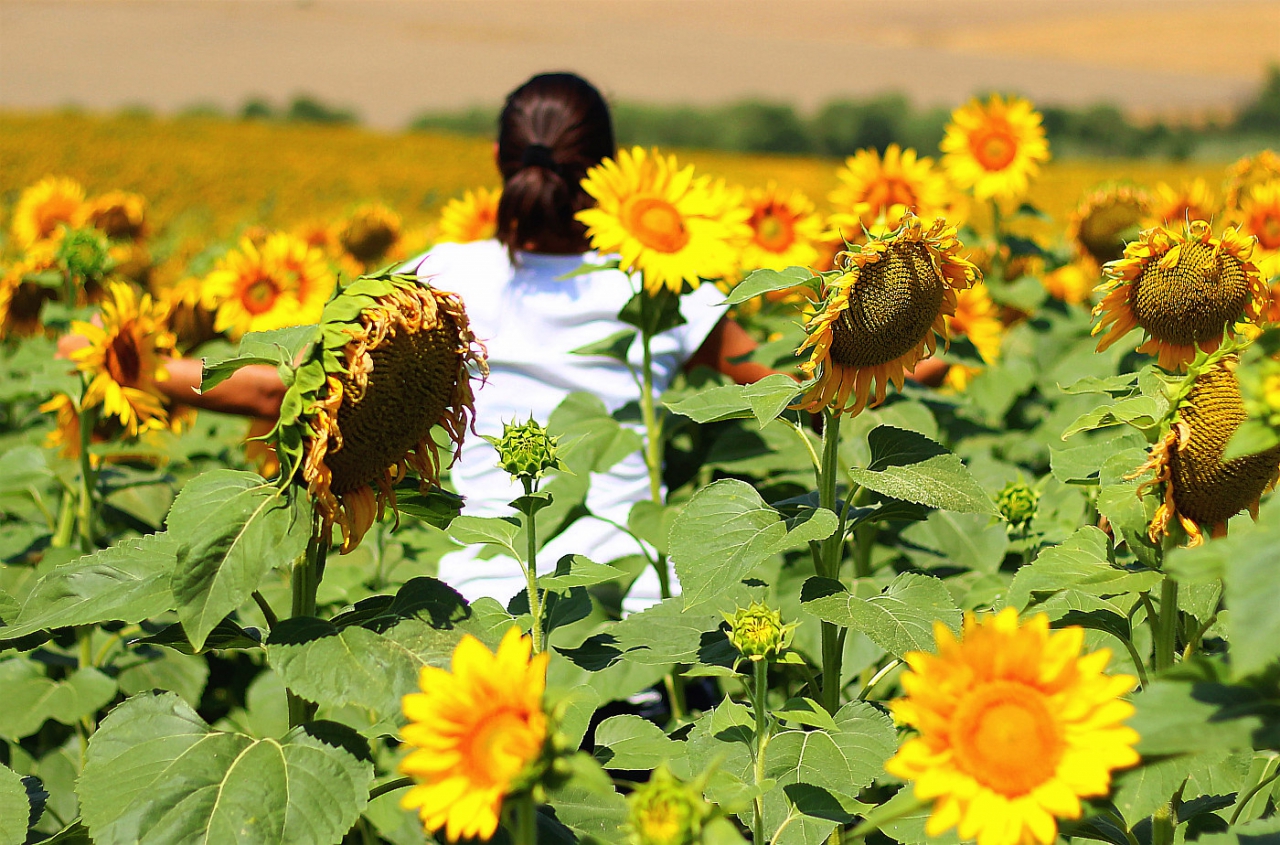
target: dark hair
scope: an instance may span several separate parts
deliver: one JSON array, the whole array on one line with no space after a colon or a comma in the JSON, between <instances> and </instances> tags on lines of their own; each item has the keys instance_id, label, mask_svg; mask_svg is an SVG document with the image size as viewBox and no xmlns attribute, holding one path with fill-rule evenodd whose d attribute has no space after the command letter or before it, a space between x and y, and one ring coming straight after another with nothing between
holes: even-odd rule
<instances>
[{"instance_id":1,"label":"dark hair","mask_svg":"<svg viewBox=\"0 0 1280 845\"><path fill-rule=\"evenodd\" d=\"M536 75L509 95L499 118L497 161L504 185L497 213L497 237L512 253L530 243L564 248L579 244L585 248L585 228L573 218L575 213L592 205L594 200L579 187L588 170L616 152L609 108L596 88L573 73L549 73Z\"/></svg>"}]
</instances>

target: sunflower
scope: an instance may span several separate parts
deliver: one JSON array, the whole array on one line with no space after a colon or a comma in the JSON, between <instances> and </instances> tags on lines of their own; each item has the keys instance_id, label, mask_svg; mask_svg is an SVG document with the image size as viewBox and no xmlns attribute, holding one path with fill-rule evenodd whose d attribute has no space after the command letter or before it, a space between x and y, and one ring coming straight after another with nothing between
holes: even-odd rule
<instances>
[{"instance_id":1,"label":"sunflower","mask_svg":"<svg viewBox=\"0 0 1280 845\"><path fill-rule=\"evenodd\" d=\"M815 212L813 203L800 191L783 192L772 182L764 189L754 189L748 194L747 205L752 236L743 249L741 261L744 270L765 269L781 270L791 266L810 267L820 255L814 244L822 235L822 220Z\"/></svg>"},{"instance_id":2,"label":"sunflower","mask_svg":"<svg viewBox=\"0 0 1280 845\"><path fill-rule=\"evenodd\" d=\"M55 393L50 399L39 406L40 412L54 414L54 427L46 437L46 447L57 449L62 457L73 460L78 459L80 451L80 419L79 410L74 399L65 393Z\"/></svg>"},{"instance_id":3,"label":"sunflower","mask_svg":"<svg viewBox=\"0 0 1280 845\"><path fill-rule=\"evenodd\" d=\"M338 228L337 239L345 252L367 267L385 257L400 239L402 226L400 215L380 204L367 204L359 207Z\"/></svg>"},{"instance_id":4,"label":"sunflower","mask_svg":"<svg viewBox=\"0 0 1280 845\"><path fill-rule=\"evenodd\" d=\"M78 218L84 199L84 189L80 184L70 178L50 176L24 190L14 208L11 224L11 235L14 242L19 248L25 250L37 242L53 235L60 225L71 225Z\"/></svg>"},{"instance_id":5,"label":"sunflower","mask_svg":"<svg viewBox=\"0 0 1280 845\"><path fill-rule=\"evenodd\" d=\"M1136 351L1158 355L1159 367L1182 370L1194 357L1197 347L1209 353L1218 347L1225 333L1242 321L1256 321L1267 301L1268 291L1251 259L1255 239L1241 235L1231 227L1219 239L1212 237L1206 221L1194 221L1182 232L1160 228L1148 230L1126 248L1122 259L1105 265L1107 280L1098 288L1105 293L1093 313L1102 316L1092 333L1106 332L1097 345L1102 352L1134 328L1141 327L1148 338Z\"/></svg>"},{"instance_id":6,"label":"sunflower","mask_svg":"<svg viewBox=\"0 0 1280 845\"><path fill-rule=\"evenodd\" d=\"M868 231L883 216L891 219L909 211L928 222L947 210L949 192L945 177L937 171L931 158L919 156L913 148L904 150L892 143L885 151L883 159L875 149L860 150L836 172L841 185L831 193L829 199L837 212L848 217L831 221L840 226L843 236L851 242L860 235L851 225L857 222Z\"/></svg>"},{"instance_id":7,"label":"sunflower","mask_svg":"<svg viewBox=\"0 0 1280 845\"><path fill-rule=\"evenodd\" d=\"M157 383L168 378L162 360L174 350L174 335L162 327L167 316L165 306L154 302L149 294L139 295L130 285L112 281L106 288L106 297L101 305L101 326L76 321L72 323L72 331L86 337L88 345L71 353L71 358L90 380L82 400L84 407L102 406L104 415L118 419L126 435L135 437L142 431L162 429L170 423Z\"/></svg>"},{"instance_id":8,"label":"sunflower","mask_svg":"<svg viewBox=\"0 0 1280 845\"><path fill-rule=\"evenodd\" d=\"M602 253L619 253L622 270L642 273L646 291L653 295L665 287L678 295L686 283L696 288L701 280L731 277L738 266L739 244L751 239L747 210L735 202L736 196L721 183L713 184L705 176L694 179L692 165L679 169L675 157L637 147L590 169L581 187L598 202L597 207L580 211L575 217L587 227L591 246Z\"/></svg>"},{"instance_id":9,"label":"sunflower","mask_svg":"<svg viewBox=\"0 0 1280 845\"><path fill-rule=\"evenodd\" d=\"M459 450L474 407L467 364L488 375L482 348L471 334L462 301L454 294L437 291L406 276L363 277L342 291L326 307L310 359L301 368L284 403L302 408L301 416L283 415L276 430L276 452L283 464L290 454L303 458L302 475L322 517L326 537L335 522L343 527L343 553L354 548L388 503L395 507L394 485L411 466L426 485L439 483L440 459L430 431L440 424Z\"/></svg>"},{"instance_id":10,"label":"sunflower","mask_svg":"<svg viewBox=\"0 0 1280 845\"><path fill-rule=\"evenodd\" d=\"M1280 250L1280 177L1264 183L1254 185L1241 201L1238 214L1242 229L1245 233L1256 237L1260 247L1268 252Z\"/></svg>"},{"instance_id":11,"label":"sunflower","mask_svg":"<svg viewBox=\"0 0 1280 845\"><path fill-rule=\"evenodd\" d=\"M901 390L906 373L936 350L935 335L947 338L946 318L956 314L956 290L967 288L982 277L975 266L957 254L961 248L954 229L940 218L926 231L918 218L909 214L895 233L843 254L843 274L826 284L822 299L804 325L808 336L797 351L814 350L801 368L810 378L816 374L819 381L796 406L814 411L830 406L836 413L860 413L875 387L875 402L883 401L890 380Z\"/></svg>"},{"instance_id":12,"label":"sunflower","mask_svg":"<svg viewBox=\"0 0 1280 845\"><path fill-rule=\"evenodd\" d=\"M175 347L187 353L219 335L214 328L217 307L216 302L207 292L203 280L197 277L188 276L158 289L157 296L165 306L168 316L165 327L175 334Z\"/></svg>"},{"instance_id":13,"label":"sunflower","mask_svg":"<svg viewBox=\"0 0 1280 845\"><path fill-rule=\"evenodd\" d=\"M259 247L248 237L242 238L239 246L221 259L214 271L206 277L202 296L206 305L217 303L215 330L237 337L247 332L260 331L318 322L325 303L333 289L336 279L322 253L295 236L281 232L268 235Z\"/></svg>"},{"instance_id":14,"label":"sunflower","mask_svg":"<svg viewBox=\"0 0 1280 845\"><path fill-rule=\"evenodd\" d=\"M135 241L141 239L146 234L145 211L145 200L141 195L122 191L113 191L92 199L81 206L76 217L76 226L91 226L101 231L110 239Z\"/></svg>"},{"instance_id":15,"label":"sunflower","mask_svg":"<svg viewBox=\"0 0 1280 845\"><path fill-rule=\"evenodd\" d=\"M1266 286L1269 292L1268 304L1262 315L1263 322L1274 323L1280 322L1280 251L1271 253L1263 255L1257 262L1260 277Z\"/></svg>"},{"instance_id":16,"label":"sunflower","mask_svg":"<svg viewBox=\"0 0 1280 845\"><path fill-rule=\"evenodd\" d=\"M992 300L984 283L978 282L967 289L957 290L955 312L946 321L949 332L966 336L978 352L984 362L988 364L994 363L999 357L1004 328L999 316L999 309Z\"/></svg>"},{"instance_id":17,"label":"sunflower","mask_svg":"<svg viewBox=\"0 0 1280 845\"><path fill-rule=\"evenodd\" d=\"M1183 184L1177 189L1163 181L1156 185L1154 198L1150 201L1148 222L1153 224L1178 227L1187 225L1193 220L1212 221L1215 215L1216 207L1213 195L1204 179L1197 177L1193 182Z\"/></svg>"},{"instance_id":18,"label":"sunflower","mask_svg":"<svg viewBox=\"0 0 1280 845\"><path fill-rule=\"evenodd\" d=\"M10 265L0 275L0 338L33 336L43 331L42 313L45 302L56 298L55 291L27 278L31 275L49 272L59 272L56 245L51 241L41 241L31 247L21 259Z\"/></svg>"},{"instance_id":19,"label":"sunflower","mask_svg":"<svg viewBox=\"0 0 1280 845\"><path fill-rule=\"evenodd\" d=\"M1225 199L1225 205L1228 210L1238 209L1254 185L1280 178L1280 155L1269 149L1264 149L1255 155L1243 157L1230 167Z\"/></svg>"},{"instance_id":20,"label":"sunflower","mask_svg":"<svg viewBox=\"0 0 1280 845\"><path fill-rule=\"evenodd\" d=\"M1168 533L1168 524L1175 516L1194 546L1202 543L1206 527L1214 534L1225 533L1227 519L1247 508L1256 519L1260 495L1275 483L1280 464L1280 446L1258 453L1223 462L1222 458L1230 439L1248 415L1235 372L1239 362L1235 353L1211 355L1199 366L1193 366L1173 399L1167 432L1154 446L1148 461L1137 473L1154 472L1154 477L1140 485L1139 492L1163 486L1163 499L1148 529L1153 543Z\"/></svg>"},{"instance_id":21,"label":"sunflower","mask_svg":"<svg viewBox=\"0 0 1280 845\"><path fill-rule=\"evenodd\" d=\"M496 235L497 210L502 190L491 190L481 187L473 191L467 190L461 199L452 199L446 204L441 213L439 241L463 243L491 239Z\"/></svg>"},{"instance_id":22,"label":"sunflower","mask_svg":"<svg viewBox=\"0 0 1280 845\"><path fill-rule=\"evenodd\" d=\"M943 152L942 165L954 183L962 189L971 190L977 199L1010 199L1026 194L1030 178L1038 174L1040 164L1049 161L1049 151L1040 115L1027 100L1016 97L1006 99L994 94L985 105L973 100L953 112L940 146Z\"/></svg>"},{"instance_id":23,"label":"sunflower","mask_svg":"<svg viewBox=\"0 0 1280 845\"><path fill-rule=\"evenodd\" d=\"M1137 236L1142 222L1151 215L1152 202L1144 191L1129 185L1112 185L1098 189L1087 195L1073 213L1068 223L1067 238L1080 260L1093 262L1097 267L1122 257L1127 242Z\"/></svg>"},{"instance_id":24,"label":"sunflower","mask_svg":"<svg viewBox=\"0 0 1280 845\"><path fill-rule=\"evenodd\" d=\"M420 693L407 694L402 700L403 712L411 722L400 731L405 744L414 749L400 764L400 771L418 782L401 799L401 808L416 810L426 830L435 832L443 828L445 837L452 842L464 837L488 840L496 832L504 798L531 787L537 780L548 744L548 720L542 705L549 652L531 656L531 641L514 628L507 630L495 654L469 634L462 637L453 653L451 671L425 665L420 671Z\"/></svg>"},{"instance_id":25,"label":"sunflower","mask_svg":"<svg viewBox=\"0 0 1280 845\"><path fill-rule=\"evenodd\" d=\"M1045 274L1041 278L1044 288L1055 299L1070 304L1077 305L1089 302L1098 280L1095 272L1091 268L1086 268L1078 262L1071 262Z\"/></svg>"},{"instance_id":26,"label":"sunflower","mask_svg":"<svg viewBox=\"0 0 1280 845\"><path fill-rule=\"evenodd\" d=\"M925 832L933 837L954 826L961 840L977 840L978 845L1050 844L1057 838L1056 818L1080 818L1082 797L1107 795L1112 770L1137 764L1137 732L1122 724L1135 710L1122 696L1134 689L1135 677L1104 673L1111 654L1107 648L1081 655L1085 631L1076 625L1051 632L1047 615L1038 614L1021 623L1014 608L983 618L967 612L959 641L944 623L934 622L937 653L909 652L903 657L910 668L900 678L906 696L890 704L895 720L913 726L919 734L908 740L884 766L889 773L913 781L917 798L935 801Z\"/></svg>"}]
</instances>

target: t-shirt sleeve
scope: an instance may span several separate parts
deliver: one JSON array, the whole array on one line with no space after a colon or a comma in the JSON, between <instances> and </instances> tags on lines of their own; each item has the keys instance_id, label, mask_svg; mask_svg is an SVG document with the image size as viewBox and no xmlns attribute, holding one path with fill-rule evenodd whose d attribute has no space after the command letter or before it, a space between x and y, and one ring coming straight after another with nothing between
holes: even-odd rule
<instances>
[{"instance_id":1,"label":"t-shirt sleeve","mask_svg":"<svg viewBox=\"0 0 1280 845\"><path fill-rule=\"evenodd\" d=\"M727 312L728 307L725 303L725 295L714 284L704 283L696 290L683 297L680 303L680 310L687 323L673 329L670 333L677 345L677 352L682 360L687 360L695 354L715 326Z\"/></svg>"}]
</instances>

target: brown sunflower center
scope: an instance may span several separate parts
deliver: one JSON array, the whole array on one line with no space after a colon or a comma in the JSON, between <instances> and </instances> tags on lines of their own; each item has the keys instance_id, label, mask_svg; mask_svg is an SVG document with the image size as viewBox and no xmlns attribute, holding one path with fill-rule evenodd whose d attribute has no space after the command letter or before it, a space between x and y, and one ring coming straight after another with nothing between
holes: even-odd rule
<instances>
[{"instance_id":1,"label":"brown sunflower center","mask_svg":"<svg viewBox=\"0 0 1280 845\"><path fill-rule=\"evenodd\" d=\"M1220 338L1227 325L1239 319L1249 301L1250 287L1245 269L1237 258L1208 244L1191 242L1181 245L1172 266L1164 267L1165 261L1152 258L1132 286L1130 302L1135 321L1158 341L1184 346Z\"/></svg>"},{"instance_id":2,"label":"brown sunflower center","mask_svg":"<svg viewBox=\"0 0 1280 845\"><path fill-rule=\"evenodd\" d=\"M1219 366L1206 371L1198 377L1179 413L1180 422L1185 428L1186 436L1180 447L1171 449L1169 454L1173 498L1179 512L1202 526L1218 525L1256 502L1280 465L1280 446L1262 453L1234 459L1224 464L1221 460L1229 440L1247 416L1237 379L1229 369Z\"/></svg>"},{"instance_id":3,"label":"brown sunflower center","mask_svg":"<svg viewBox=\"0 0 1280 845\"><path fill-rule=\"evenodd\" d=\"M1045 696L1040 691L1014 681L994 681L978 687L960 702L951 722L951 741L959 767L979 782L997 792L1010 797L1024 795L1053 777L1065 745L1061 727L1048 708Z\"/></svg>"},{"instance_id":4,"label":"brown sunflower center","mask_svg":"<svg viewBox=\"0 0 1280 845\"><path fill-rule=\"evenodd\" d=\"M1078 238L1080 244L1091 257L1100 264L1119 259L1124 255L1125 238L1137 229L1146 211L1145 204L1135 198L1116 198L1092 209L1080 223Z\"/></svg>"},{"instance_id":5,"label":"brown sunflower center","mask_svg":"<svg viewBox=\"0 0 1280 845\"><path fill-rule=\"evenodd\" d=\"M777 253L785 252L795 241L794 220L789 214L773 206L756 211L751 221L756 244L766 251Z\"/></svg>"},{"instance_id":6,"label":"brown sunflower center","mask_svg":"<svg viewBox=\"0 0 1280 845\"><path fill-rule=\"evenodd\" d=\"M1261 247L1268 250L1280 249L1280 207L1275 208L1266 208L1255 211L1250 220L1249 231L1258 238L1258 242Z\"/></svg>"},{"instance_id":7,"label":"brown sunflower center","mask_svg":"<svg viewBox=\"0 0 1280 845\"><path fill-rule=\"evenodd\" d=\"M275 279L265 275L260 275L244 287L241 298L242 305L250 314L257 315L268 312L273 308L280 293L280 289Z\"/></svg>"},{"instance_id":8,"label":"brown sunflower center","mask_svg":"<svg viewBox=\"0 0 1280 845\"><path fill-rule=\"evenodd\" d=\"M142 232L140 222L130 215L129 210L120 204L115 204L96 210L91 216L90 223L112 239L134 239Z\"/></svg>"},{"instance_id":9,"label":"brown sunflower center","mask_svg":"<svg viewBox=\"0 0 1280 845\"><path fill-rule=\"evenodd\" d=\"M631 199L624 209L623 217L629 232L647 248L664 253L676 253L689 242L689 235L685 226L683 217L675 206L660 197L642 196Z\"/></svg>"},{"instance_id":10,"label":"brown sunflower center","mask_svg":"<svg viewBox=\"0 0 1280 845\"><path fill-rule=\"evenodd\" d=\"M922 341L937 319L943 300L946 286L925 245L918 242L894 246L876 262L862 267L851 291L847 307L832 324L831 358L837 364L853 367L871 367L888 363L902 356Z\"/></svg>"},{"instance_id":11,"label":"brown sunflower center","mask_svg":"<svg viewBox=\"0 0 1280 845\"><path fill-rule=\"evenodd\" d=\"M977 162L988 172L997 172L1006 169L1015 159L1018 148L1017 139L1008 126L997 125L975 132L970 138L970 148Z\"/></svg>"},{"instance_id":12,"label":"brown sunflower center","mask_svg":"<svg viewBox=\"0 0 1280 845\"><path fill-rule=\"evenodd\" d=\"M361 217L352 220L341 236L342 247L352 256L363 263L369 263L382 257L391 247L399 237L399 232L382 219Z\"/></svg>"},{"instance_id":13,"label":"brown sunflower center","mask_svg":"<svg viewBox=\"0 0 1280 845\"><path fill-rule=\"evenodd\" d=\"M133 326L125 323L106 346L104 363L107 371L114 381L125 386L136 386L141 376L141 355L133 334Z\"/></svg>"}]
</instances>

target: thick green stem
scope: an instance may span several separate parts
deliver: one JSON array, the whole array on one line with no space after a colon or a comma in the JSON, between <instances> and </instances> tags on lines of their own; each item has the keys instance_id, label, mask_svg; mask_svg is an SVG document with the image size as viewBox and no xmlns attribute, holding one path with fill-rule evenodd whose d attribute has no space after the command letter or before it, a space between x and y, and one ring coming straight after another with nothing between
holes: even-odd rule
<instances>
[{"instance_id":1,"label":"thick green stem","mask_svg":"<svg viewBox=\"0 0 1280 845\"><path fill-rule=\"evenodd\" d=\"M994 247L991 261L992 277L1003 282L1003 273L1004 261L1001 249L1003 244L1002 215L998 199L992 198L991 203Z\"/></svg>"},{"instance_id":2,"label":"thick green stem","mask_svg":"<svg viewBox=\"0 0 1280 845\"><path fill-rule=\"evenodd\" d=\"M76 513L78 496L76 492L66 489L63 493L59 510L56 529L50 545L55 548L63 548L69 546L75 532L76 524Z\"/></svg>"},{"instance_id":3,"label":"thick green stem","mask_svg":"<svg viewBox=\"0 0 1280 845\"><path fill-rule=\"evenodd\" d=\"M328 543L323 534L320 518L317 514L305 554L293 568L291 618L315 616L316 611L316 597L328 550ZM314 715L314 705L289 690L288 695L288 707L290 726L295 727L311 720Z\"/></svg>"},{"instance_id":4,"label":"thick green stem","mask_svg":"<svg viewBox=\"0 0 1280 845\"><path fill-rule=\"evenodd\" d=\"M541 653L544 649L543 638L542 605L537 584L537 551L536 510L531 506L525 513L526 543L526 560L525 569L529 606L532 619L531 632L534 654ZM531 496L534 491L535 484L532 478L522 477L526 497Z\"/></svg>"},{"instance_id":5,"label":"thick green stem","mask_svg":"<svg viewBox=\"0 0 1280 845\"><path fill-rule=\"evenodd\" d=\"M1155 670L1159 672L1169 669L1173 664L1176 651L1177 625L1179 616L1178 603L1178 583L1166 573L1162 586L1158 621L1155 633Z\"/></svg>"},{"instance_id":6,"label":"thick green stem","mask_svg":"<svg viewBox=\"0 0 1280 845\"><path fill-rule=\"evenodd\" d=\"M514 845L537 845L537 809L531 793L527 792L516 799L515 814L516 826L513 837Z\"/></svg>"},{"instance_id":7,"label":"thick green stem","mask_svg":"<svg viewBox=\"0 0 1280 845\"><path fill-rule=\"evenodd\" d=\"M765 779L765 752L768 741L767 678L768 663L765 659L753 661L754 672L753 703L756 724L755 739L754 781L757 787L761 786ZM754 800L752 835L753 845L765 845L763 796L758 794Z\"/></svg>"},{"instance_id":8,"label":"thick green stem","mask_svg":"<svg viewBox=\"0 0 1280 845\"><path fill-rule=\"evenodd\" d=\"M653 365L650 333L643 327L641 331L642 353L642 386L640 400L643 424L645 429L645 458L649 476L651 500L658 504L662 504L662 448L661 425L657 415L653 386ZM651 304L650 299L647 295L641 298L642 322L647 323L647 312Z\"/></svg>"},{"instance_id":9,"label":"thick green stem","mask_svg":"<svg viewBox=\"0 0 1280 845\"><path fill-rule=\"evenodd\" d=\"M833 715L838 708L841 685L842 643L838 626L824 621L821 626L823 705ZM837 509L836 492L840 417L826 410L824 417L822 460L818 475L819 506L833 511ZM821 542L821 554L815 559L820 577L838 580L844 539L838 533Z\"/></svg>"},{"instance_id":10,"label":"thick green stem","mask_svg":"<svg viewBox=\"0 0 1280 845\"><path fill-rule=\"evenodd\" d=\"M83 552L88 553L95 549L95 532L94 519L96 508L95 496L96 490L96 474L92 466L92 461L89 449L92 432L97 420L96 408L82 408L79 412L79 449L80 479L78 516L80 543Z\"/></svg>"}]
</instances>

